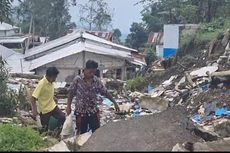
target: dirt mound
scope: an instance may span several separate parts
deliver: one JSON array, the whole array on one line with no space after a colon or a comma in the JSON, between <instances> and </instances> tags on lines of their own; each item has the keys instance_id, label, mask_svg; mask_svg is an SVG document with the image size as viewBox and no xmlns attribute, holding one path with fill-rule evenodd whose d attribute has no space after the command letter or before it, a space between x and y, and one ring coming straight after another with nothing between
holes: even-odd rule
<instances>
[{"instance_id":1,"label":"dirt mound","mask_svg":"<svg viewBox=\"0 0 230 153\"><path fill-rule=\"evenodd\" d=\"M82 147L80 151L168 151L172 150L173 146L180 142L182 143L186 141L192 142L196 142L200 139L192 134L187 128L188 124L188 120L186 117L186 112L184 108L180 107L174 107L176 108L171 108L158 114L155 114L151 116L147 116L136 119L131 119L127 121L122 121L109 124L97 130L86 144Z\"/></svg>"}]
</instances>

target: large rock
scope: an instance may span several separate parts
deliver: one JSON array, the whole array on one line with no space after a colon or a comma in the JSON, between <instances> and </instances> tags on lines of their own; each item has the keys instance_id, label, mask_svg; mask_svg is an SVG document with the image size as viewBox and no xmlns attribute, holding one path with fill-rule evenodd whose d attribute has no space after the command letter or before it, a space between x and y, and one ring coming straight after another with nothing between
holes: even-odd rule
<instances>
[{"instance_id":1,"label":"large rock","mask_svg":"<svg viewBox=\"0 0 230 153\"><path fill-rule=\"evenodd\" d=\"M188 120L186 117L186 112L184 108L180 107L176 107L174 108L170 108L162 113L156 114L150 116L146 116L135 119L131 119L118 122L110 123L98 129L80 150L81 151L169 151L178 143L182 143L188 141L192 142L196 142L200 139L191 133L187 128L187 124Z\"/></svg>"},{"instance_id":2,"label":"large rock","mask_svg":"<svg viewBox=\"0 0 230 153\"><path fill-rule=\"evenodd\" d=\"M140 104L142 108L146 108L150 110L154 110L163 111L167 109L169 105L169 102L164 99L157 97L153 98L148 96L145 96L141 97L141 102Z\"/></svg>"}]
</instances>

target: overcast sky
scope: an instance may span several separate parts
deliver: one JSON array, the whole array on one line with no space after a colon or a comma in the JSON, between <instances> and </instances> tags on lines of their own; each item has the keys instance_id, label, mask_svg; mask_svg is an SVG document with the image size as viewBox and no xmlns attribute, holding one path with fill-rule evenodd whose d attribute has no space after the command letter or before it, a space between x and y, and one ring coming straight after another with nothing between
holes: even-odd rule
<instances>
[{"instance_id":1,"label":"overcast sky","mask_svg":"<svg viewBox=\"0 0 230 153\"><path fill-rule=\"evenodd\" d=\"M108 4L110 9L113 10L113 20L112 22L113 28L118 28L121 30L122 34L126 36L128 33L129 35L129 29L132 23L135 22L140 22L141 20L141 15L140 13L142 9L142 6L140 5L136 5L134 6L135 3L139 1L140 0L105 0ZM79 11L78 13L79 8L77 7L72 7L71 5L70 9L70 13L72 17L72 21L74 21L78 26L79 24ZM87 2L87 0L77 0L78 3L82 4Z\"/></svg>"},{"instance_id":2,"label":"overcast sky","mask_svg":"<svg viewBox=\"0 0 230 153\"><path fill-rule=\"evenodd\" d=\"M114 29L117 28L118 28L121 30L123 39L130 33L129 28L130 30L130 27L133 22L140 22L141 20L141 12L143 7L139 4L134 6L134 4L141 0L105 0L108 4L110 9L111 9L113 14L113 18L112 25ZM71 20L75 22L77 25L81 25L79 22L79 7L77 6L70 6L70 13L72 17ZM78 3L83 4L87 2L89 0L76 0ZM14 5L18 5L18 1L14 1Z\"/></svg>"}]
</instances>

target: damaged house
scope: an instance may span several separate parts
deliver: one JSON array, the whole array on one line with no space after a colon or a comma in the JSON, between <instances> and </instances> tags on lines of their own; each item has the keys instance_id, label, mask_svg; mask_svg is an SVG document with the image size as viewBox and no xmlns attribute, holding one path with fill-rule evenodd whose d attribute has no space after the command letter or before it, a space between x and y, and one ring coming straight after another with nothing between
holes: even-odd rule
<instances>
[{"instance_id":1,"label":"damaged house","mask_svg":"<svg viewBox=\"0 0 230 153\"><path fill-rule=\"evenodd\" d=\"M72 79L74 75L80 74L87 60L91 59L96 61L99 65L99 69L102 77L103 72L110 70L115 70L121 73L117 73L114 75L120 75L120 77L114 76L123 80L126 80L128 68L135 66L140 68L145 65L145 61L144 56L138 55L138 51L124 46L113 43L112 42L99 37L91 33L87 32L83 30L77 30L65 36L41 45L37 47L27 50L23 57L21 60L21 69L26 69L38 75L44 75L47 67L54 66L58 68L60 72L60 76L56 79L59 81L68 81L68 79ZM15 67L12 64L11 67Z\"/></svg>"},{"instance_id":2,"label":"damaged house","mask_svg":"<svg viewBox=\"0 0 230 153\"><path fill-rule=\"evenodd\" d=\"M1 24L0 22L0 45L4 46L9 49L11 49L19 53L24 54L25 54L25 50L28 48L31 48L43 44L41 43L46 43L48 38L44 37L40 37L35 35L25 35L22 33L20 28L9 24L7 23L2 22Z\"/></svg>"}]
</instances>

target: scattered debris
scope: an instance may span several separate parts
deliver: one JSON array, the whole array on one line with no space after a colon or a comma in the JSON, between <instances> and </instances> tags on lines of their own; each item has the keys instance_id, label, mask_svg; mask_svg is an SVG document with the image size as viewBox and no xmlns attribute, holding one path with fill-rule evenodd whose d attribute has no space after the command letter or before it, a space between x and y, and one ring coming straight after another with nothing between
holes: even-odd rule
<instances>
[{"instance_id":1,"label":"scattered debris","mask_svg":"<svg viewBox=\"0 0 230 153\"><path fill-rule=\"evenodd\" d=\"M52 147L46 150L49 152L70 152L69 148L68 148L66 143L63 141L62 141L58 143Z\"/></svg>"},{"instance_id":2,"label":"scattered debris","mask_svg":"<svg viewBox=\"0 0 230 153\"><path fill-rule=\"evenodd\" d=\"M227 139L215 141L209 142L204 142L190 143L190 147L186 147L186 143L181 144L177 144L173 147L172 151L176 151L180 152L183 151L196 152L200 151L203 152L201 151L212 152L216 152L221 151L219 152L229 151L230 147L229 145L230 141L230 139L229 138L225 138ZM187 148L192 148L190 149L185 149Z\"/></svg>"}]
</instances>

